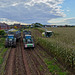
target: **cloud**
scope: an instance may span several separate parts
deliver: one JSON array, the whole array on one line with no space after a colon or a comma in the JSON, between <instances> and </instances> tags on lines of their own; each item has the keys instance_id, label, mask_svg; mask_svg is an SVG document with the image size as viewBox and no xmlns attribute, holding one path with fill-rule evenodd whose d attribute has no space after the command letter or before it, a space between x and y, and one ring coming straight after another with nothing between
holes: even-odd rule
<instances>
[{"instance_id":1,"label":"cloud","mask_svg":"<svg viewBox=\"0 0 75 75\"><path fill-rule=\"evenodd\" d=\"M71 18L61 19L63 18L49 20L48 23L50 23L54 25L65 25L66 24L71 25L75 25L75 17Z\"/></svg>"},{"instance_id":2,"label":"cloud","mask_svg":"<svg viewBox=\"0 0 75 75\"><path fill-rule=\"evenodd\" d=\"M68 12L71 10L66 10Z\"/></svg>"},{"instance_id":3,"label":"cloud","mask_svg":"<svg viewBox=\"0 0 75 75\"><path fill-rule=\"evenodd\" d=\"M46 22L50 19L64 17L66 16L61 8L61 4L65 1L63 0L0 0L0 18L7 18L13 20L15 20L20 22L31 23L35 22L48 23Z\"/></svg>"},{"instance_id":4,"label":"cloud","mask_svg":"<svg viewBox=\"0 0 75 75\"><path fill-rule=\"evenodd\" d=\"M15 23L19 24L28 25L27 23L23 23L15 21L10 20L5 18L0 18L0 22L3 23L8 23L6 24L11 25Z\"/></svg>"}]
</instances>

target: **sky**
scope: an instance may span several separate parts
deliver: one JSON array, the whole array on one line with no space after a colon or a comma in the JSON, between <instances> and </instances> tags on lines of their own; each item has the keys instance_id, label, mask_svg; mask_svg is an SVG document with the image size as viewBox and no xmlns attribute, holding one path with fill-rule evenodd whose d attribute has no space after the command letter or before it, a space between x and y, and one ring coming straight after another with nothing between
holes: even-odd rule
<instances>
[{"instance_id":1,"label":"sky","mask_svg":"<svg viewBox=\"0 0 75 75\"><path fill-rule=\"evenodd\" d=\"M5 22L9 24L16 23L31 24L36 22L44 24L48 24L55 25L53 24L59 25L63 25L68 24L75 25L75 14L74 16L75 10L74 11L75 3L74 5L75 1L75 0L0 0L0 22Z\"/></svg>"}]
</instances>

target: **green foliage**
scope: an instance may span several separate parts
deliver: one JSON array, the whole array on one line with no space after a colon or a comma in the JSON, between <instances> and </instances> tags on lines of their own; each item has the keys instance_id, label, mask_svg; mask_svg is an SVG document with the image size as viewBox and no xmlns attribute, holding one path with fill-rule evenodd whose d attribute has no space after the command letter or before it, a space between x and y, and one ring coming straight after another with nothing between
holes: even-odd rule
<instances>
[{"instance_id":1,"label":"green foliage","mask_svg":"<svg viewBox=\"0 0 75 75\"><path fill-rule=\"evenodd\" d=\"M60 69L62 68L58 68L60 67L54 64L56 61L55 57L53 60L49 61L48 59L44 59L44 60L47 65L49 70L52 74L53 75L67 75L67 72L64 72Z\"/></svg>"},{"instance_id":2,"label":"green foliage","mask_svg":"<svg viewBox=\"0 0 75 75\"><path fill-rule=\"evenodd\" d=\"M66 68L68 66L73 66L75 62L75 51L68 47L67 48L62 44L60 42L56 43L58 42L51 40L53 41L50 41L46 39L42 38L38 38L38 43L46 49L46 52L50 53L53 57L57 57L56 58L64 63L65 66L66 64ZM73 58L73 59L72 60L72 58Z\"/></svg>"},{"instance_id":3,"label":"green foliage","mask_svg":"<svg viewBox=\"0 0 75 75\"><path fill-rule=\"evenodd\" d=\"M15 29L17 29L17 26L14 26Z\"/></svg>"},{"instance_id":4,"label":"green foliage","mask_svg":"<svg viewBox=\"0 0 75 75\"><path fill-rule=\"evenodd\" d=\"M45 31L38 28L36 29L39 30L42 34L42 32L46 32Z\"/></svg>"},{"instance_id":5,"label":"green foliage","mask_svg":"<svg viewBox=\"0 0 75 75\"><path fill-rule=\"evenodd\" d=\"M46 28L49 30L53 31L53 33L52 37L48 38L43 38L39 39L40 46L42 43L42 46L46 49L48 53L52 53L50 54L55 57L56 55L56 58L62 62L63 62L63 63L65 66L66 67L70 66L70 68L74 68L75 64L75 34L74 36L75 32L75 27L65 27L61 28L63 27L60 27L56 28ZM39 32L40 30L44 30L45 29L39 28Z\"/></svg>"},{"instance_id":6,"label":"green foliage","mask_svg":"<svg viewBox=\"0 0 75 75\"><path fill-rule=\"evenodd\" d=\"M5 31L4 30L0 30L0 35L4 35L5 33Z\"/></svg>"},{"instance_id":7,"label":"green foliage","mask_svg":"<svg viewBox=\"0 0 75 75\"><path fill-rule=\"evenodd\" d=\"M7 50L7 48L5 48L5 49L1 51L0 56L0 64L4 63L3 62L3 57L5 53Z\"/></svg>"},{"instance_id":8,"label":"green foliage","mask_svg":"<svg viewBox=\"0 0 75 75\"><path fill-rule=\"evenodd\" d=\"M40 66L40 71L44 70L43 69L43 65Z\"/></svg>"},{"instance_id":9,"label":"green foliage","mask_svg":"<svg viewBox=\"0 0 75 75\"><path fill-rule=\"evenodd\" d=\"M1 56L0 58L0 64L4 63L3 62L3 58Z\"/></svg>"},{"instance_id":10,"label":"green foliage","mask_svg":"<svg viewBox=\"0 0 75 75\"><path fill-rule=\"evenodd\" d=\"M35 26L33 27L37 27L44 26L40 23L35 23L31 24Z\"/></svg>"},{"instance_id":11,"label":"green foliage","mask_svg":"<svg viewBox=\"0 0 75 75\"><path fill-rule=\"evenodd\" d=\"M61 75L68 75L67 72L59 72L56 74Z\"/></svg>"},{"instance_id":12,"label":"green foliage","mask_svg":"<svg viewBox=\"0 0 75 75\"><path fill-rule=\"evenodd\" d=\"M0 38L0 64L4 63L3 62L3 57L5 53L7 50L7 48L4 48L4 46L5 38Z\"/></svg>"},{"instance_id":13,"label":"green foliage","mask_svg":"<svg viewBox=\"0 0 75 75\"><path fill-rule=\"evenodd\" d=\"M0 38L0 48L3 48L4 46L5 38Z\"/></svg>"}]
</instances>

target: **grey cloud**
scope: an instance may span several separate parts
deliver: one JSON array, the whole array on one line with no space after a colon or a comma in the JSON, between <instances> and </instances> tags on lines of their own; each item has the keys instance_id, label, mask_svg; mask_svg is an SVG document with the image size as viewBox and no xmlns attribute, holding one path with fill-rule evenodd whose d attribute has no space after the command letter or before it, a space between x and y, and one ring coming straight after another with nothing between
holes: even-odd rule
<instances>
[{"instance_id":1,"label":"grey cloud","mask_svg":"<svg viewBox=\"0 0 75 75\"><path fill-rule=\"evenodd\" d=\"M71 25L75 25L75 17L71 18L69 18L63 19L59 18L61 19L53 19L48 21L48 23L60 25L70 24Z\"/></svg>"},{"instance_id":2,"label":"grey cloud","mask_svg":"<svg viewBox=\"0 0 75 75\"><path fill-rule=\"evenodd\" d=\"M17 21L21 22L30 23L35 22L48 23L46 22L50 19L62 17L64 16L64 12L63 14L62 11L60 11L60 9L58 5L59 4L60 4L64 1L62 0L51 0L53 1L49 0L45 0L47 1L43 0L44 1L39 0L38 1L34 0L35 1L31 0L4 0L6 1L1 0L0 3L0 18L6 18ZM56 8L54 8L55 5ZM55 10L58 9L59 9L59 10Z\"/></svg>"}]
</instances>

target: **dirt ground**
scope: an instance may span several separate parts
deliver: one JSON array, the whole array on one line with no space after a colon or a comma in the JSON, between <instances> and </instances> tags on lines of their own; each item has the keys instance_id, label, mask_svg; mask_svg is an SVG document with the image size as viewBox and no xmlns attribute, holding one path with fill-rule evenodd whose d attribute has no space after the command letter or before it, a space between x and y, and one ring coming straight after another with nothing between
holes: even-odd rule
<instances>
[{"instance_id":1,"label":"dirt ground","mask_svg":"<svg viewBox=\"0 0 75 75\"><path fill-rule=\"evenodd\" d=\"M5 71L5 75L51 75L51 74L48 69L45 63L41 57L43 56L39 53L40 48L37 44L34 49L24 49L23 42L22 41L22 37L21 40L20 39L17 43L17 47L16 48L12 48L9 55L6 66ZM33 35L35 35L34 33Z\"/></svg>"}]
</instances>

